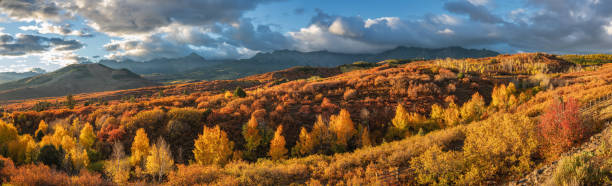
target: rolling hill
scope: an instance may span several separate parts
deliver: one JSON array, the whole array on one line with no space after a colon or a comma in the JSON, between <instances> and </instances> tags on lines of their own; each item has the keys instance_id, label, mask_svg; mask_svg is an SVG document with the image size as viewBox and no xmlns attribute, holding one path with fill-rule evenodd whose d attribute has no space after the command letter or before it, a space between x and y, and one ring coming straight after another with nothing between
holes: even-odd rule
<instances>
[{"instance_id":1,"label":"rolling hill","mask_svg":"<svg viewBox=\"0 0 612 186\"><path fill-rule=\"evenodd\" d=\"M31 77L7 83L0 84L0 100L9 100L56 96L62 96L68 94L72 94L88 92L105 91L136 88L148 86L154 86L159 84L143 79L138 75L124 69L120 70L116 70L99 64L74 64L50 73Z\"/></svg>"}]
</instances>

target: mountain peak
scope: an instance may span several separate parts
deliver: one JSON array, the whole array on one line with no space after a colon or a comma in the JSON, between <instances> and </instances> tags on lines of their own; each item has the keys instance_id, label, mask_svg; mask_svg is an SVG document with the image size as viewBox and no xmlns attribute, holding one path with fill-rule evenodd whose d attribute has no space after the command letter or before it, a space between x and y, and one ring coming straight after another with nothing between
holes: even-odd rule
<instances>
[{"instance_id":1,"label":"mountain peak","mask_svg":"<svg viewBox=\"0 0 612 186\"><path fill-rule=\"evenodd\" d=\"M205 60L205 58L199 55L194 52L190 53L189 55L182 57L185 59L193 60L197 60L201 61Z\"/></svg>"}]
</instances>

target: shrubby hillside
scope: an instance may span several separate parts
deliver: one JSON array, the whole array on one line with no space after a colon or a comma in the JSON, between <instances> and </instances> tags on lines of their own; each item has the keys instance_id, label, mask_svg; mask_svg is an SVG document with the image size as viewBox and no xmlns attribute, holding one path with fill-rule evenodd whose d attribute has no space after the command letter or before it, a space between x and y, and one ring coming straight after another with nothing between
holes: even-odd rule
<instances>
[{"instance_id":1,"label":"shrubby hillside","mask_svg":"<svg viewBox=\"0 0 612 186\"><path fill-rule=\"evenodd\" d=\"M318 185L354 184L461 185L500 184L517 179L538 167L559 159L559 155L578 145L604 128L603 122L610 118L581 115L580 109L584 104L612 93L608 80L612 78L610 65L579 66L554 55L535 53L472 59L446 59L415 61L388 60L377 63L360 62L331 68L298 67L232 80L221 80L190 83L14 102L4 105L0 134L6 136L0 145L8 151L2 151L4 166L1 176L7 183L27 184L50 179L42 176L27 176L25 172L41 171L41 175L57 175L58 183L74 183L91 177L118 184L158 183L172 185L216 184L239 185L286 185L295 184ZM610 175L602 173L602 178Z\"/></svg>"}]
</instances>

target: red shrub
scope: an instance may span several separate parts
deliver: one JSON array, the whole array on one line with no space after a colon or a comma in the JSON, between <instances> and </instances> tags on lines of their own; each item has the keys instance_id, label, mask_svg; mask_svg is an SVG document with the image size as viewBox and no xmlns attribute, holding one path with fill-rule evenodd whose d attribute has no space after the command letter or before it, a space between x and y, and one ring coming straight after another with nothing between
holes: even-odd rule
<instances>
[{"instance_id":1,"label":"red shrub","mask_svg":"<svg viewBox=\"0 0 612 186\"><path fill-rule=\"evenodd\" d=\"M541 117L539 128L540 135L543 137L545 147L553 154L557 154L567 149L584 138L587 131L579 112L579 104L577 100L573 98L569 98L566 102L560 99L555 100L554 102Z\"/></svg>"},{"instance_id":2,"label":"red shrub","mask_svg":"<svg viewBox=\"0 0 612 186\"><path fill-rule=\"evenodd\" d=\"M44 165L40 165L28 164L30 165L25 165L18 168L11 172L10 183L16 185L70 185L70 177L65 173L57 171L48 167Z\"/></svg>"}]
</instances>

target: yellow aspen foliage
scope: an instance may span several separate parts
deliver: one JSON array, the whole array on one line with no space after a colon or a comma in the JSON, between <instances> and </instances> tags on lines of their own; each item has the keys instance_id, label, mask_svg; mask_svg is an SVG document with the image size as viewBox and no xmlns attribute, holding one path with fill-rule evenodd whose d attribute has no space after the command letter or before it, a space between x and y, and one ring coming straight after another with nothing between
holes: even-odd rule
<instances>
[{"instance_id":1,"label":"yellow aspen foliage","mask_svg":"<svg viewBox=\"0 0 612 186\"><path fill-rule=\"evenodd\" d=\"M36 130L34 134L37 135L40 131L43 135L47 135L48 133L48 124L43 120L41 120L38 126L38 129Z\"/></svg>"},{"instance_id":2,"label":"yellow aspen foliage","mask_svg":"<svg viewBox=\"0 0 612 186\"><path fill-rule=\"evenodd\" d=\"M499 86L495 86L492 92L492 100L490 105L493 107L498 108L500 108L504 106L507 101L506 94L507 96L506 85L503 84Z\"/></svg>"},{"instance_id":3,"label":"yellow aspen foliage","mask_svg":"<svg viewBox=\"0 0 612 186\"><path fill-rule=\"evenodd\" d=\"M426 119L425 117L417 113L411 113L406 111L404 107L400 104L398 104L396 108L396 112L395 116L392 120L392 123L394 127L401 130L405 130L410 128L417 129Z\"/></svg>"},{"instance_id":4,"label":"yellow aspen foliage","mask_svg":"<svg viewBox=\"0 0 612 186\"><path fill-rule=\"evenodd\" d=\"M74 140L70 143L71 137L72 138L67 130L63 127L59 125L56 125L54 131L55 132L51 135L44 136L39 144L40 146L41 147L45 145L54 145L57 150L61 147L65 149L63 150L67 150L66 147L73 147L74 145Z\"/></svg>"},{"instance_id":5,"label":"yellow aspen foliage","mask_svg":"<svg viewBox=\"0 0 612 186\"><path fill-rule=\"evenodd\" d=\"M302 127L300 131L299 137L298 141L296 145L296 153L300 155L306 155L311 154L314 150L314 148L315 144L313 143L314 141L312 138L311 133L310 135L306 129L307 128Z\"/></svg>"},{"instance_id":6,"label":"yellow aspen foliage","mask_svg":"<svg viewBox=\"0 0 612 186\"><path fill-rule=\"evenodd\" d=\"M80 120L79 118L75 118L72 122L71 126L69 128L69 132L74 135L76 136L80 130L82 125Z\"/></svg>"},{"instance_id":7,"label":"yellow aspen foliage","mask_svg":"<svg viewBox=\"0 0 612 186\"><path fill-rule=\"evenodd\" d=\"M8 142L15 140L18 138L18 132L16 128L15 128L13 124L5 123L4 121L0 120L0 146L6 146Z\"/></svg>"},{"instance_id":8,"label":"yellow aspen foliage","mask_svg":"<svg viewBox=\"0 0 612 186\"><path fill-rule=\"evenodd\" d=\"M310 143L315 151L320 153L321 152L327 150L322 147L322 146L331 145L332 141L334 140L328 125L327 122L324 121L322 116L318 114L317 119L317 120L314 125L311 134L310 132L311 139Z\"/></svg>"},{"instance_id":9,"label":"yellow aspen foliage","mask_svg":"<svg viewBox=\"0 0 612 186\"><path fill-rule=\"evenodd\" d=\"M428 149L421 155L412 159L410 162L410 166L414 169L417 182L422 185L466 185L460 180L465 169L462 153L457 151L443 151L441 147L436 144Z\"/></svg>"},{"instance_id":10,"label":"yellow aspen foliage","mask_svg":"<svg viewBox=\"0 0 612 186\"><path fill-rule=\"evenodd\" d=\"M506 95L512 95L516 93L517 91L515 84L512 82L510 82L506 88Z\"/></svg>"},{"instance_id":11,"label":"yellow aspen foliage","mask_svg":"<svg viewBox=\"0 0 612 186\"><path fill-rule=\"evenodd\" d=\"M482 96L481 97L477 91L476 93L472 95L472 98L461 107L460 112L463 123L464 122L478 121L484 112L485 110L485 104L484 100Z\"/></svg>"},{"instance_id":12,"label":"yellow aspen foliage","mask_svg":"<svg viewBox=\"0 0 612 186\"><path fill-rule=\"evenodd\" d=\"M361 147L368 147L372 146L372 142L370 136L370 134L368 128L364 127L362 127L360 138L360 141Z\"/></svg>"},{"instance_id":13,"label":"yellow aspen foliage","mask_svg":"<svg viewBox=\"0 0 612 186\"><path fill-rule=\"evenodd\" d=\"M233 93L229 91L226 91L224 95L225 98L227 99L231 99L233 97Z\"/></svg>"},{"instance_id":14,"label":"yellow aspen foliage","mask_svg":"<svg viewBox=\"0 0 612 186\"><path fill-rule=\"evenodd\" d=\"M76 142L75 138L68 135L64 135L66 136L62 136L61 145L61 146L66 152L70 152L72 150L76 148ZM68 156L68 154L65 155Z\"/></svg>"},{"instance_id":15,"label":"yellow aspen foliage","mask_svg":"<svg viewBox=\"0 0 612 186\"><path fill-rule=\"evenodd\" d=\"M398 104L396 108L396 111L395 116L392 120L392 124L395 125L393 126L399 129L403 129L407 128L409 124L408 119L409 121L409 114L401 104Z\"/></svg>"},{"instance_id":16,"label":"yellow aspen foliage","mask_svg":"<svg viewBox=\"0 0 612 186\"><path fill-rule=\"evenodd\" d=\"M125 156L125 155L122 143L115 143L113 146L113 153L110 160L107 160L104 165L104 172L110 177L112 181L120 185L126 185L130 177L130 164L129 160Z\"/></svg>"},{"instance_id":17,"label":"yellow aspen foliage","mask_svg":"<svg viewBox=\"0 0 612 186\"><path fill-rule=\"evenodd\" d=\"M158 139L156 144L151 147L149 154L146 159L146 172L155 177L155 175L160 183L164 175L170 172L174 164L174 161L172 157L169 145L168 145L162 138Z\"/></svg>"},{"instance_id":18,"label":"yellow aspen foliage","mask_svg":"<svg viewBox=\"0 0 612 186\"><path fill-rule=\"evenodd\" d=\"M31 163L37 159L38 153L38 147L36 143L32 137L28 134L20 136L15 140L9 142L7 147L8 155L15 163L20 164L27 164Z\"/></svg>"},{"instance_id":19,"label":"yellow aspen foliage","mask_svg":"<svg viewBox=\"0 0 612 186\"><path fill-rule=\"evenodd\" d=\"M511 95L509 98L508 102L508 106L509 108L513 108L518 105L519 101L516 97L515 95Z\"/></svg>"},{"instance_id":20,"label":"yellow aspen foliage","mask_svg":"<svg viewBox=\"0 0 612 186\"><path fill-rule=\"evenodd\" d=\"M451 101L449 104L448 108L444 111L444 120L447 126L449 126L449 127L457 125L460 121L460 112L458 106L453 102L455 101Z\"/></svg>"},{"instance_id":21,"label":"yellow aspen foliage","mask_svg":"<svg viewBox=\"0 0 612 186\"><path fill-rule=\"evenodd\" d=\"M90 123L87 123L81 130L80 132L79 141L82 146L87 149L91 149L94 143L95 143L96 137L93 131L93 128Z\"/></svg>"},{"instance_id":22,"label":"yellow aspen foliage","mask_svg":"<svg viewBox=\"0 0 612 186\"><path fill-rule=\"evenodd\" d=\"M45 145L54 145L56 149L59 149L60 147L64 149L66 153L64 158L68 159L69 156L71 156L70 153L75 147L76 149L76 139L70 135L68 131L66 130L61 126L57 125L53 134L54 135L48 136L44 136L40 143L39 144L41 147Z\"/></svg>"},{"instance_id":23,"label":"yellow aspen foliage","mask_svg":"<svg viewBox=\"0 0 612 186\"><path fill-rule=\"evenodd\" d=\"M251 153L255 153L259 146L263 145L263 137L260 130L259 129L259 124L255 116L251 116L250 120L247 123L243 128L242 134L246 142L246 145L245 145L247 152Z\"/></svg>"},{"instance_id":24,"label":"yellow aspen foliage","mask_svg":"<svg viewBox=\"0 0 612 186\"><path fill-rule=\"evenodd\" d=\"M149 150L150 144L149 139L144 129L143 128L139 128L136 132L133 143L132 142L131 151L132 155L130 158L130 163L134 166L140 166L142 165L144 160L149 154Z\"/></svg>"},{"instance_id":25,"label":"yellow aspen foliage","mask_svg":"<svg viewBox=\"0 0 612 186\"><path fill-rule=\"evenodd\" d=\"M508 86L507 86L503 84L499 86L494 87L492 94L492 97L491 106L495 108L502 109L508 109L508 107L512 106L518 103L518 99L513 95L516 94L517 90L514 84L515 83L509 83Z\"/></svg>"},{"instance_id":26,"label":"yellow aspen foliage","mask_svg":"<svg viewBox=\"0 0 612 186\"><path fill-rule=\"evenodd\" d=\"M270 144L269 156L273 159L271 160L277 160L284 159L287 157L286 155L288 151L285 146L286 142L284 137L282 134L283 129L282 125L279 125Z\"/></svg>"},{"instance_id":27,"label":"yellow aspen foliage","mask_svg":"<svg viewBox=\"0 0 612 186\"><path fill-rule=\"evenodd\" d=\"M331 131L333 131L336 137L336 140L335 145L342 149L345 149L348 145L349 140L351 140L356 133L357 132L355 128L354 124L350 117L350 115L348 111L344 109L342 109L338 115L332 115L330 118L330 127Z\"/></svg>"},{"instance_id":28,"label":"yellow aspen foliage","mask_svg":"<svg viewBox=\"0 0 612 186\"><path fill-rule=\"evenodd\" d=\"M436 104L433 104L431 108L430 117L431 119L439 124L443 124L444 120L444 110L440 105Z\"/></svg>"},{"instance_id":29,"label":"yellow aspen foliage","mask_svg":"<svg viewBox=\"0 0 612 186\"><path fill-rule=\"evenodd\" d=\"M465 179L471 180L476 183L495 178L495 175L511 175L518 176L526 171L530 170L534 165L530 158L537 152L538 144L538 140L537 125L528 116L520 115L502 114L502 115L488 119L470 128L466 133L464 148L464 155L468 158L467 162L470 162L468 174L465 175Z\"/></svg>"},{"instance_id":30,"label":"yellow aspen foliage","mask_svg":"<svg viewBox=\"0 0 612 186\"><path fill-rule=\"evenodd\" d=\"M234 144L228 138L226 133L221 130L219 126L216 126L213 128L204 127L203 132L196 140L194 145L195 147L193 151L195 160L197 164L204 165L209 165L213 164L222 165L226 164L230 159L231 155L233 154L233 150Z\"/></svg>"},{"instance_id":31,"label":"yellow aspen foliage","mask_svg":"<svg viewBox=\"0 0 612 186\"><path fill-rule=\"evenodd\" d=\"M70 155L72 163L74 170L79 170L88 166L90 162L88 156L87 152L85 149L79 148L74 148L68 152Z\"/></svg>"}]
</instances>

